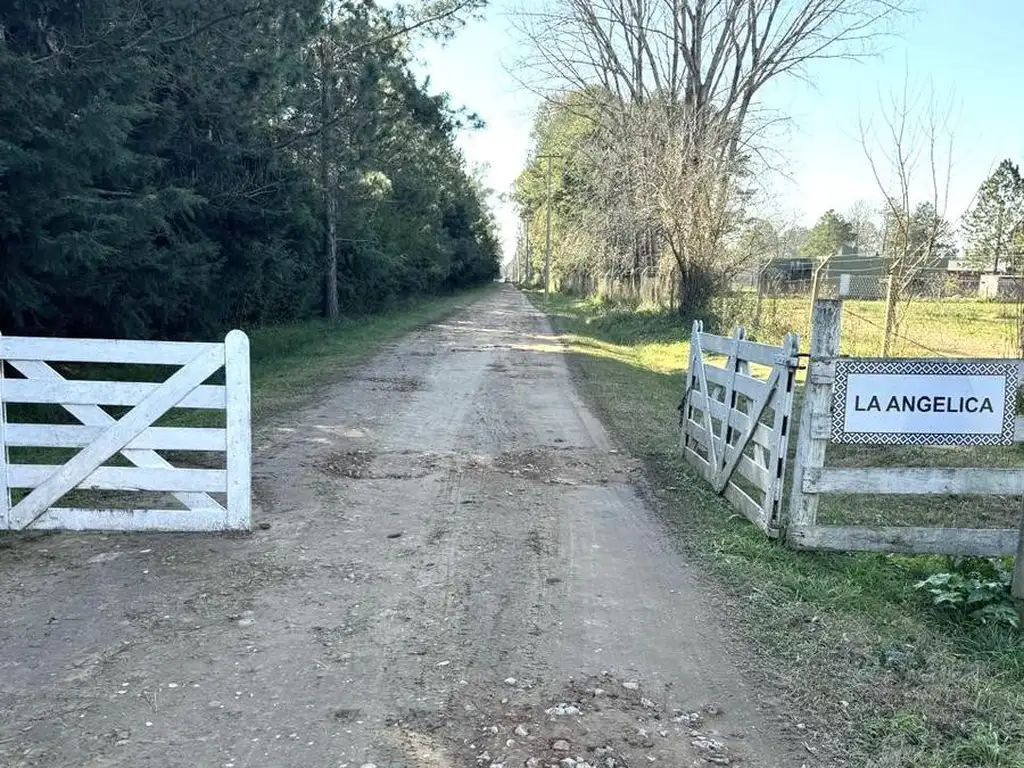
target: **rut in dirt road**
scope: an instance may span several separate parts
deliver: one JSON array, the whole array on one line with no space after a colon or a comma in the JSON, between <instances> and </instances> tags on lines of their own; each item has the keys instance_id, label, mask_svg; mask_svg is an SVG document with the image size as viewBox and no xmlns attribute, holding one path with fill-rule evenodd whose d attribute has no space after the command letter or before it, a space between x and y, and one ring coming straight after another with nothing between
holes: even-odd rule
<instances>
[{"instance_id":1,"label":"rut in dirt road","mask_svg":"<svg viewBox=\"0 0 1024 768\"><path fill-rule=\"evenodd\" d=\"M730 659L716 611L636 490L638 463L618 453L574 390L562 351L546 320L514 289L504 286L443 322L410 335L343 377L310 409L282 417L256 434L255 518L273 526L247 537L59 535L16 541L0 553L0 575L9 587L0 599L0 766L352 766L451 768L466 766L810 766L771 733L776 725Z\"/></svg>"}]
</instances>

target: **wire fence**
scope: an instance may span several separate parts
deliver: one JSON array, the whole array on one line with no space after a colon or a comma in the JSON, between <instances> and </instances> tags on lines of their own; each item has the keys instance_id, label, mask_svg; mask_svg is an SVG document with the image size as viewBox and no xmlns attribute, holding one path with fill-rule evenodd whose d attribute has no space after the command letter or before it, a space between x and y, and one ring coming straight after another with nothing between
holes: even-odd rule
<instances>
[{"instance_id":1,"label":"wire fence","mask_svg":"<svg viewBox=\"0 0 1024 768\"><path fill-rule=\"evenodd\" d=\"M887 354L902 356L971 357L1019 357L1021 348L1021 324L1024 319L1024 279L1005 276L987 276L995 279L986 294L984 275L923 270L914 280L905 282L897 303ZM791 331L798 333L806 346L810 338L812 280L764 280L760 286L748 279L738 281L711 298L702 315L709 326L727 334L734 326L743 326L758 340L773 343ZM882 275L851 271L830 275L819 281L819 298L844 298L844 354L869 357L881 355L885 330L886 278ZM670 266L563 279L558 287L582 296L595 296L617 304L662 311L678 311L678 274Z\"/></svg>"}]
</instances>

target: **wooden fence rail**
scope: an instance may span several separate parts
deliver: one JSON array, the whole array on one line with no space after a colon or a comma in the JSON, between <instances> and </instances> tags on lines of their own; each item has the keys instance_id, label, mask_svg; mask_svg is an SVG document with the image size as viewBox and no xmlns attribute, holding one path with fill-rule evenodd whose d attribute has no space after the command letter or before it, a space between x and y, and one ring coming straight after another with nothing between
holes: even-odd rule
<instances>
[{"instance_id":1,"label":"wooden fence rail","mask_svg":"<svg viewBox=\"0 0 1024 768\"><path fill-rule=\"evenodd\" d=\"M817 518L821 493L899 495L1024 495L1024 469L935 467L931 468L841 468L825 466L833 419L833 392L841 331L842 300L820 300L814 305L809 367L802 405L791 496L784 528L786 541L797 548L839 551L868 551L979 556L1010 555L1017 551L1019 532L1017 528L989 529L926 527L818 525ZM1019 361L964 361L947 361L965 365L1000 364L1017 374L1017 381L1021 381L1022 365ZM1024 419L1016 418L1013 440L1024 443Z\"/></svg>"}]
</instances>

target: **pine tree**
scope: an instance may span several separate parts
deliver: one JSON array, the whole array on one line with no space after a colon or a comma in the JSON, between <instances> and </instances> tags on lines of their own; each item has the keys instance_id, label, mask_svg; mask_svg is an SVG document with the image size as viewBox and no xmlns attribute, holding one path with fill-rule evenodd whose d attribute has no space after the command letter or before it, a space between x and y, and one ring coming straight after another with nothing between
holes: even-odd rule
<instances>
[{"instance_id":1,"label":"pine tree","mask_svg":"<svg viewBox=\"0 0 1024 768\"><path fill-rule=\"evenodd\" d=\"M831 257L837 254L843 245L853 242L856 237L853 224L835 211L830 209L823 214L809 233L801 248L801 255L814 259L823 259Z\"/></svg>"},{"instance_id":2,"label":"pine tree","mask_svg":"<svg viewBox=\"0 0 1024 768\"><path fill-rule=\"evenodd\" d=\"M966 254L968 263L978 269L998 272L1002 270L1017 271L1023 267L1020 263L1021 234L1024 229L1024 184L1017 165L1007 159L1002 161L995 171L979 188L976 204L967 216L964 227L967 239Z\"/></svg>"}]
</instances>

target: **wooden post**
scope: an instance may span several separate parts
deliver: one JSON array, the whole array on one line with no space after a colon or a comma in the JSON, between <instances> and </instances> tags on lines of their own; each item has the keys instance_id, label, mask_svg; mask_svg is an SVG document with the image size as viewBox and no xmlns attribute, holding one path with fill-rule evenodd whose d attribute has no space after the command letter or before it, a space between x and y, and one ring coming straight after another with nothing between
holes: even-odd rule
<instances>
[{"instance_id":1,"label":"wooden post","mask_svg":"<svg viewBox=\"0 0 1024 768\"><path fill-rule=\"evenodd\" d=\"M820 277L822 272L831 261L834 256L827 256L815 269L812 277L811 296L811 301L810 320L812 327L814 322L814 316L815 306L819 298L820 292Z\"/></svg>"},{"instance_id":2,"label":"wooden post","mask_svg":"<svg viewBox=\"0 0 1024 768\"><path fill-rule=\"evenodd\" d=\"M225 338L224 353L225 357L227 472L227 528L233 530L251 530L251 405L249 339L241 330L232 330Z\"/></svg>"},{"instance_id":3,"label":"wooden post","mask_svg":"<svg viewBox=\"0 0 1024 768\"><path fill-rule=\"evenodd\" d=\"M7 476L8 472L9 458L6 437L6 427L7 423L6 404L4 397L4 368L6 356L4 348L3 335L0 333L0 530L10 530L10 513L11 499Z\"/></svg>"},{"instance_id":4,"label":"wooden post","mask_svg":"<svg viewBox=\"0 0 1024 768\"><path fill-rule=\"evenodd\" d=\"M1021 499L1021 522L1019 530L1018 539L1011 586L1011 595L1016 601L1024 601L1024 498ZM1018 602L1018 612L1024 613L1024 603Z\"/></svg>"},{"instance_id":5,"label":"wooden post","mask_svg":"<svg viewBox=\"0 0 1024 768\"><path fill-rule=\"evenodd\" d=\"M816 493L805 493L802 487L807 471L821 468L824 464L828 438L815 436L812 425L817 419L830 417L832 381L823 375L828 369L827 365L838 356L841 330L842 300L817 300L814 304L808 369L804 389L788 518L785 522L786 530L815 525L819 498Z\"/></svg>"},{"instance_id":6,"label":"wooden post","mask_svg":"<svg viewBox=\"0 0 1024 768\"><path fill-rule=\"evenodd\" d=\"M549 297L550 283L551 236L551 188L552 158L549 154L547 158L546 193L546 238L544 272L544 291L545 297Z\"/></svg>"}]
</instances>

